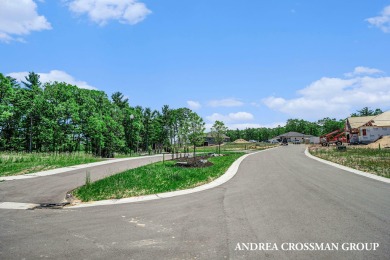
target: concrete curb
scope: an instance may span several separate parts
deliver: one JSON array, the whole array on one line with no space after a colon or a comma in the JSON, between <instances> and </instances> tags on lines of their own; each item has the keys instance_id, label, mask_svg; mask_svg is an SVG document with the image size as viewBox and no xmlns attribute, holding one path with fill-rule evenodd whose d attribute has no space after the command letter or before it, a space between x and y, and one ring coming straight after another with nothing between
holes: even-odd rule
<instances>
[{"instance_id":1,"label":"concrete curb","mask_svg":"<svg viewBox=\"0 0 390 260\"><path fill-rule=\"evenodd\" d=\"M234 177L238 171L239 167L243 160L252 155L267 151L278 148L271 148L249 154L244 155L237 159L229 168L224 174L215 180L207 184L190 189L183 190L163 193L149 195L136 197L126 198L114 200L106 200L91 202L83 203L78 205L67 207L72 209L77 208L82 208L98 206L123 204L153 200L168 198L178 196L185 195L202 191L217 187L225 183Z\"/></svg>"},{"instance_id":2,"label":"concrete curb","mask_svg":"<svg viewBox=\"0 0 390 260\"><path fill-rule=\"evenodd\" d=\"M103 165L119 162L133 160L148 158L161 157L163 156L160 154L158 155L146 156L116 159L98 162L85 164L70 166L56 169L39 172L29 174L21 175L14 176L0 177L0 181L8 181L26 179L41 177L53 175L72 171L74 170L88 168Z\"/></svg>"},{"instance_id":3,"label":"concrete curb","mask_svg":"<svg viewBox=\"0 0 390 260\"><path fill-rule=\"evenodd\" d=\"M308 148L306 148L305 153L306 156L310 158L318 161L332 166L349 172L362 176L373 179L390 184L390 179L373 174L361 171L345 166L332 162L316 157L310 154Z\"/></svg>"}]
</instances>

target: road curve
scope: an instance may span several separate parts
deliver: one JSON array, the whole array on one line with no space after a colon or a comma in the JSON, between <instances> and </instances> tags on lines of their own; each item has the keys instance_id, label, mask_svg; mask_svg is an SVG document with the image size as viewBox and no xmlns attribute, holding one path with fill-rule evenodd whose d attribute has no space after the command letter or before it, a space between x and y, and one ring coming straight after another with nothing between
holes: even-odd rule
<instances>
[{"instance_id":1,"label":"road curve","mask_svg":"<svg viewBox=\"0 0 390 260\"><path fill-rule=\"evenodd\" d=\"M155 156L138 157L102 165L88 167L80 169L76 166L74 170L48 176L10 181L0 182L0 202L9 202L32 203L40 204L43 203L61 203L65 198L67 192L85 184L87 171L90 175L91 181L95 181L120 172L155 162L162 161L162 155L157 155ZM165 155L165 158L171 158L170 155Z\"/></svg>"},{"instance_id":2,"label":"road curve","mask_svg":"<svg viewBox=\"0 0 390 260\"><path fill-rule=\"evenodd\" d=\"M387 259L390 254L390 185L344 171L308 158L304 154L304 145L296 145L271 150L251 156L243 161L236 176L228 182L216 188L202 192L166 199L130 204L78 209L46 210L0 210L0 259L70 258L76 259L267 259ZM345 251L341 249L334 251L295 251L281 250L280 246L284 243L379 243L379 248L375 251ZM276 243L280 249L273 251L255 250L237 250L237 243Z\"/></svg>"}]
</instances>

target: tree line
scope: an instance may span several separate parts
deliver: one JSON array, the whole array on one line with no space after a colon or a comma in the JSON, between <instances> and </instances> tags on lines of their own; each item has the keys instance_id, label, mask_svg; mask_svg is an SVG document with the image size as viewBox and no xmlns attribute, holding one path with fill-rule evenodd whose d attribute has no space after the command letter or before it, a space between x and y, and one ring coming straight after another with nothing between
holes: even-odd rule
<instances>
[{"instance_id":1,"label":"tree line","mask_svg":"<svg viewBox=\"0 0 390 260\"><path fill-rule=\"evenodd\" d=\"M249 128L242 130L237 129L235 130L227 130L226 135L232 140L240 139L262 141L266 141L272 138L288 132L294 132L303 133L308 135L319 136L329 133L335 130L342 129L345 127L345 119L338 120L334 118L327 117L322 119L315 122L312 122L300 119L288 119L285 126L278 126L274 128ZM367 107L363 108L350 115L351 117L368 116L372 116L380 114L384 112L381 109L377 108L374 110Z\"/></svg>"},{"instance_id":2,"label":"tree line","mask_svg":"<svg viewBox=\"0 0 390 260\"><path fill-rule=\"evenodd\" d=\"M325 118L316 122L312 122L300 119L288 119L285 126L278 126L274 128L249 128L241 130L238 129L234 130L227 130L227 136L234 140L241 138L247 140L266 141L272 138L288 132L296 132L315 136L319 136L323 134L328 133L334 130L344 128L345 121L328 118Z\"/></svg>"},{"instance_id":3,"label":"tree line","mask_svg":"<svg viewBox=\"0 0 390 260\"><path fill-rule=\"evenodd\" d=\"M113 93L110 100L104 91L81 89L76 86L61 82L41 83L38 74L31 72L21 84L11 77L0 74L0 151L53 152L84 152L103 157L113 157L115 152L129 154L136 152L167 151L173 151L179 147L187 149L189 145L196 146L202 142L201 137L205 129L203 119L194 112L187 108L171 109L167 104L159 111L139 106L130 106L128 101L121 92Z\"/></svg>"},{"instance_id":4,"label":"tree line","mask_svg":"<svg viewBox=\"0 0 390 260\"><path fill-rule=\"evenodd\" d=\"M41 83L39 75L31 71L21 83L11 77L0 74L0 151L31 152L84 152L103 157L113 157L115 153L129 154L142 152L146 153L167 151L174 152L180 148L188 151L191 147L195 150L196 145L202 145L204 140L205 123L199 115L187 108L172 109L168 105L164 105L160 111L138 106L130 106L128 99L119 91L111 95L111 100L103 91L82 89L76 86L61 82ZM284 133L292 131L317 136L339 129L344 128L344 120L325 118L312 123L301 119L288 119L286 125L273 128L253 128L230 130L220 121L216 121L211 130L211 134L219 145L223 142L225 134L233 141L240 138L250 140L265 141ZM376 115L382 113L382 110L365 107L350 116L357 116Z\"/></svg>"}]
</instances>

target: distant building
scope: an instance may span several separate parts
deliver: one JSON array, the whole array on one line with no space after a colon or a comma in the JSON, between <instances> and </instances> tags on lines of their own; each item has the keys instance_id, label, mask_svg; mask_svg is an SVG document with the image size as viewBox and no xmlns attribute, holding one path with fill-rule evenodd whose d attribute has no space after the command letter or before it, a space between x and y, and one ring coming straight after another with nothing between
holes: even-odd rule
<instances>
[{"instance_id":1,"label":"distant building","mask_svg":"<svg viewBox=\"0 0 390 260\"><path fill-rule=\"evenodd\" d=\"M276 141L280 142L284 139L285 139L289 142L293 142L310 143L319 143L319 137L316 137L312 135L307 135L302 133L294 132L288 132L275 137L269 140L272 144L273 143Z\"/></svg>"},{"instance_id":2,"label":"distant building","mask_svg":"<svg viewBox=\"0 0 390 260\"><path fill-rule=\"evenodd\" d=\"M213 145L217 145L216 141L215 143L215 138L210 134L212 133L207 133L205 138L204 145L205 146ZM223 135L224 139L224 142L230 142L230 137L229 137L225 135Z\"/></svg>"},{"instance_id":3,"label":"distant building","mask_svg":"<svg viewBox=\"0 0 390 260\"><path fill-rule=\"evenodd\" d=\"M374 116L354 117L350 117L346 119L345 129L347 141L351 143L363 143L367 144L373 142L374 142L383 136L390 136L390 110L379 115Z\"/></svg>"}]
</instances>

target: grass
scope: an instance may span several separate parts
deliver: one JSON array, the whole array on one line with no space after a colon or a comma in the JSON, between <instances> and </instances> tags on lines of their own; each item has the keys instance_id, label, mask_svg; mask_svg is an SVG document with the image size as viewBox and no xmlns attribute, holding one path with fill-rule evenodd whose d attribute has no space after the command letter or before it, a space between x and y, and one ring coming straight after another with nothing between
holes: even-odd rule
<instances>
[{"instance_id":1,"label":"grass","mask_svg":"<svg viewBox=\"0 0 390 260\"><path fill-rule=\"evenodd\" d=\"M83 186L73 191L74 196L83 201L92 201L112 199L118 199L128 197L146 195L185 189L192 188L209 182L217 178L226 172L230 165L245 153L230 153L225 156L219 157L213 157L208 160L215 165L205 168L184 168L175 166L175 161L168 161L164 164L160 162L129 170L92 183L87 183Z\"/></svg>"},{"instance_id":2,"label":"grass","mask_svg":"<svg viewBox=\"0 0 390 260\"><path fill-rule=\"evenodd\" d=\"M68 153L55 154L51 153L0 153L0 176L8 176L25 174L58 168L69 166L101 161L102 159L97 158L87 154L81 153L68 154Z\"/></svg>"},{"instance_id":3,"label":"grass","mask_svg":"<svg viewBox=\"0 0 390 260\"><path fill-rule=\"evenodd\" d=\"M320 158L340 164L348 167L378 175L383 177L390 178L390 149L375 149L361 148L347 147L347 150L342 152L337 150L336 148L311 147L310 152L311 154Z\"/></svg>"},{"instance_id":4,"label":"grass","mask_svg":"<svg viewBox=\"0 0 390 260\"><path fill-rule=\"evenodd\" d=\"M231 143L227 143L223 145L221 145L221 152L235 151L252 150L262 150L276 146L271 144L265 143L255 143L241 144ZM214 146L209 146L199 147L197 148L197 152L217 152L218 146L218 145Z\"/></svg>"}]
</instances>

